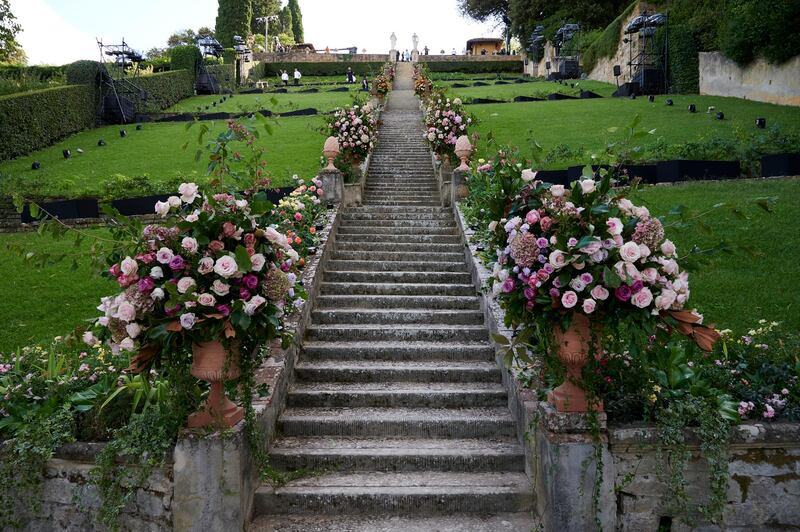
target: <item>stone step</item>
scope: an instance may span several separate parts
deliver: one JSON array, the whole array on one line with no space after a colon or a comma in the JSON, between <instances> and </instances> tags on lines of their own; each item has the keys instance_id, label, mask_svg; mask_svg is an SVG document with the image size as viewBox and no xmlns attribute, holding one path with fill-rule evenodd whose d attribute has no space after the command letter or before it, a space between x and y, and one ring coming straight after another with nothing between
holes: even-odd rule
<instances>
[{"instance_id":1,"label":"stone step","mask_svg":"<svg viewBox=\"0 0 800 532\"><path fill-rule=\"evenodd\" d=\"M303 469L310 470L360 472L364 471L399 472L431 471L436 472L524 472L524 456L522 448L516 441L483 439L475 440L442 440L391 438L384 439L338 438L312 438L281 438L269 451L271 465L279 470L290 471Z\"/></svg>"},{"instance_id":2,"label":"stone step","mask_svg":"<svg viewBox=\"0 0 800 532\"><path fill-rule=\"evenodd\" d=\"M428 206L432 207L437 206L441 203L437 201L417 200L381 200L365 199L364 203L368 205L379 206Z\"/></svg>"},{"instance_id":3,"label":"stone step","mask_svg":"<svg viewBox=\"0 0 800 532\"><path fill-rule=\"evenodd\" d=\"M452 214L448 213L422 212L411 212L407 213L397 212L370 212L348 211L342 215L342 223L348 222L378 221L382 223L396 223L401 224L414 222L427 223L446 223L455 224Z\"/></svg>"},{"instance_id":4,"label":"stone step","mask_svg":"<svg viewBox=\"0 0 800 532\"><path fill-rule=\"evenodd\" d=\"M487 329L484 325L445 325L427 326L410 324L406 325L392 325L390 329L383 325L357 325L353 324L341 325L324 325L312 324L307 329L307 338L311 341L460 341L464 342L475 341L488 341L489 337Z\"/></svg>"},{"instance_id":5,"label":"stone step","mask_svg":"<svg viewBox=\"0 0 800 532\"><path fill-rule=\"evenodd\" d=\"M461 253L440 253L412 252L346 251L336 250L332 259L339 261L365 261L370 262L374 261L397 262L410 262L420 264L437 264L458 263L463 264L464 255Z\"/></svg>"},{"instance_id":6,"label":"stone step","mask_svg":"<svg viewBox=\"0 0 800 532\"><path fill-rule=\"evenodd\" d=\"M407 235L446 235L451 236L456 234L456 230L454 226L442 226L438 227L424 226L386 227L378 225L367 226L359 225L342 224L338 229L338 235L353 234L358 234L365 235L370 234Z\"/></svg>"},{"instance_id":7,"label":"stone step","mask_svg":"<svg viewBox=\"0 0 800 532\"><path fill-rule=\"evenodd\" d=\"M462 262L429 262L370 260L359 261L353 260L329 260L326 265L332 270L339 271L409 271L462 272L466 271L466 265Z\"/></svg>"},{"instance_id":8,"label":"stone step","mask_svg":"<svg viewBox=\"0 0 800 532\"><path fill-rule=\"evenodd\" d=\"M478 310L438 310L373 308L375 309L335 309L317 310L313 312L312 322L322 324L385 324L389 325L400 324L460 324L479 325L484 323L484 317L482 312Z\"/></svg>"},{"instance_id":9,"label":"stone step","mask_svg":"<svg viewBox=\"0 0 800 532\"><path fill-rule=\"evenodd\" d=\"M525 532L536 530L536 522L529 513L522 512L512 513L476 514L462 513L443 516L406 516L371 512L366 515L358 515L338 514L334 516L316 515L311 516L299 515L263 515L256 518L248 528L249 532L419 532Z\"/></svg>"},{"instance_id":10,"label":"stone step","mask_svg":"<svg viewBox=\"0 0 800 532\"><path fill-rule=\"evenodd\" d=\"M454 342L444 344L440 342L315 342L304 341L302 360L307 362L320 361L430 361L438 360L451 361L494 361L494 350L487 342L478 343Z\"/></svg>"},{"instance_id":11,"label":"stone step","mask_svg":"<svg viewBox=\"0 0 800 532\"><path fill-rule=\"evenodd\" d=\"M451 361L431 361L427 362L409 361L389 361L385 362L367 361L344 362L340 361L324 361L308 362L298 362L295 369L296 375L303 382L374 383L402 382L415 383L502 383L501 372L494 362L474 361L459 362Z\"/></svg>"},{"instance_id":12,"label":"stone step","mask_svg":"<svg viewBox=\"0 0 800 532\"><path fill-rule=\"evenodd\" d=\"M421 201L434 201L439 199L438 193L433 192L429 193L416 192L412 192L402 195L395 192L386 192L382 193L378 192L371 192L367 191L364 196L364 201L368 202L377 201L391 201L398 202Z\"/></svg>"},{"instance_id":13,"label":"stone step","mask_svg":"<svg viewBox=\"0 0 800 532\"><path fill-rule=\"evenodd\" d=\"M421 310L471 310L476 311L480 310L479 298L472 296L405 296L389 295L385 296L379 295L322 295L316 298L316 309L369 309L378 308L388 310L392 309Z\"/></svg>"},{"instance_id":14,"label":"stone step","mask_svg":"<svg viewBox=\"0 0 800 532\"><path fill-rule=\"evenodd\" d=\"M518 472L485 472L473 473L427 472L397 473L370 472L366 473L335 473L298 479L276 488L263 486L256 491L254 499L254 510L257 514L276 513L316 515L323 514L374 514L381 511L396 513L427 514L514 512L531 511L533 501L532 488L526 474Z\"/></svg>"},{"instance_id":15,"label":"stone step","mask_svg":"<svg viewBox=\"0 0 800 532\"><path fill-rule=\"evenodd\" d=\"M393 217L388 217L380 220L343 219L340 224L339 228L346 228L349 230L356 228L382 229L387 231L391 229L422 229L426 228L435 229L447 229L454 233L458 230L452 219L420 219L416 220L412 219L397 219Z\"/></svg>"},{"instance_id":16,"label":"stone step","mask_svg":"<svg viewBox=\"0 0 800 532\"><path fill-rule=\"evenodd\" d=\"M336 245L337 251L357 251L361 252L365 251L388 252L428 252L432 258L440 253L461 253L465 246L459 243L410 243L388 242L360 241L345 241L337 240Z\"/></svg>"},{"instance_id":17,"label":"stone step","mask_svg":"<svg viewBox=\"0 0 800 532\"><path fill-rule=\"evenodd\" d=\"M351 408L332 408L287 408L279 420L278 425L283 434L289 436L344 436L411 437L445 439L496 438L513 438L516 434L515 424L507 407L462 408L377 408L373 407Z\"/></svg>"},{"instance_id":18,"label":"stone step","mask_svg":"<svg viewBox=\"0 0 800 532\"><path fill-rule=\"evenodd\" d=\"M471 280L471 274L467 272L410 271L325 271L324 278L326 282L379 283L412 283L416 284L424 283L468 284Z\"/></svg>"},{"instance_id":19,"label":"stone step","mask_svg":"<svg viewBox=\"0 0 800 532\"><path fill-rule=\"evenodd\" d=\"M440 214L444 214L452 218L453 214L449 208L438 206L431 207L425 206L415 206L411 205L401 206L394 206L388 205L384 206L378 205L363 205L363 206L352 209L352 213L376 213L385 214L389 213L396 214L429 213Z\"/></svg>"},{"instance_id":20,"label":"stone step","mask_svg":"<svg viewBox=\"0 0 800 532\"><path fill-rule=\"evenodd\" d=\"M363 241L371 243L412 243L434 244L438 243L451 244L457 244L461 242L460 235L451 234L449 235L440 235L412 234L408 235L398 234L380 234L358 233L341 233L337 235L337 242L344 243L344 242Z\"/></svg>"},{"instance_id":21,"label":"stone step","mask_svg":"<svg viewBox=\"0 0 800 532\"><path fill-rule=\"evenodd\" d=\"M473 284L455 284L441 285L429 283L414 284L410 283L340 283L323 281L321 285L321 295L355 295L359 294L370 295L388 295L411 296L418 295L441 296L476 296L476 290Z\"/></svg>"},{"instance_id":22,"label":"stone step","mask_svg":"<svg viewBox=\"0 0 800 532\"><path fill-rule=\"evenodd\" d=\"M423 382L359 382L355 383L329 382L302 382L294 385L290 391L287 400L287 406L294 407L398 407L411 408L430 407L445 408L502 406L508 403L507 393L501 383L495 382Z\"/></svg>"}]
</instances>

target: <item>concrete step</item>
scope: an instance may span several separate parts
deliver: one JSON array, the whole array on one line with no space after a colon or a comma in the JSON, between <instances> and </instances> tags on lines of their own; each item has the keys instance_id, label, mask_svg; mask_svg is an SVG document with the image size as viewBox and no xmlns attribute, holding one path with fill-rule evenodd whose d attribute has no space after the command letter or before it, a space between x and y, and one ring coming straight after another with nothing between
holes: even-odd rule
<instances>
[{"instance_id":1,"label":"concrete step","mask_svg":"<svg viewBox=\"0 0 800 532\"><path fill-rule=\"evenodd\" d=\"M433 226L420 225L422 226L409 225L398 227L387 227L379 225L366 226L364 225L352 225L351 221L350 223L343 223L338 229L338 235L355 234L368 235L368 234L391 235L445 235L447 236L456 235L456 229L453 225Z\"/></svg>"},{"instance_id":2,"label":"concrete step","mask_svg":"<svg viewBox=\"0 0 800 532\"><path fill-rule=\"evenodd\" d=\"M392 325L390 329L383 325L326 325L312 324L307 329L307 338L311 341L456 341L469 342L488 341L489 337L487 329L484 325L438 325L434 326L412 325Z\"/></svg>"},{"instance_id":3,"label":"concrete step","mask_svg":"<svg viewBox=\"0 0 800 532\"><path fill-rule=\"evenodd\" d=\"M412 309L362 308L358 309L333 309L315 310L312 317L313 323L322 324L384 324L388 325L403 324L459 324L480 325L484 323L483 313L479 310L434 310Z\"/></svg>"},{"instance_id":4,"label":"concrete step","mask_svg":"<svg viewBox=\"0 0 800 532\"><path fill-rule=\"evenodd\" d=\"M427 213L444 214L451 217L453 216L452 212L449 208L438 206L434 207L422 206L393 206L389 205L385 206L375 205L365 205L354 208L349 212L356 213L382 213L380 214L393 213L405 214L414 213Z\"/></svg>"},{"instance_id":5,"label":"concrete step","mask_svg":"<svg viewBox=\"0 0 800 532\"><path fill-rule=\"evenodd\" d=\"M395 296L341 295L334 296L328 295L323 295L316 298L316 309L368 309L378 308L388 310L392 309L419 310L481 310L478 298L474 296Z\"/></svg>"},{"instance_id":6,"label":"concrete step","mask_svg":"<svg viewBox=\"0 0 800 532\"><path fill-rule=\"evenodd\" d=\"M301 358L304 362L325 361L419 361L423 362L439 360L448 361L494 361L494 349L486 342L450 342L446 343L417 341L413 342L392 342L388 341L372 342L317 342L305 341L303 345L303 353Z\"/></svg>"},{"instance_id":7,"label":"concrete step","mask_svg":"<svg viewBox=\"0 0 800 532\"><path fill-rule=\"evenodd\" d=\"M379 206L417 206L421 207L426 206L432 207L440 205L440 202L436 201L416 200L376 200L365 198L364 202L366 205Z\"/></svg>"},{"instance_id":8,"label":"concrete step","mask_svg":"<svg viewBox=\"0 0 800 532\"><path fill-rule=\"evenodd\" d=\"M471 274L467 272L405 271L325 271L324 278L326 282L379 283L424 283L467 284L471 281Z\"/></svg>"},{"instance_id":9,"label":"concrete step","mask_svg":"<svg viewBox=\"0 0 800 532\"><path fill-rule=\"evenodd\" d=\"M364 201L367 203L372 203L380 201L389 201L398 203L421 202L435 202L439 200L439 197L438 193L431 193L413 192L403 195L394 192L388 193L365 192Z\"/></svg>"},{"instance_id":10,"label":"concrete step","mask_svg":"<svg viewBox=\"0 0 800 532\"><path fill-rule=\"evenodd\" d=\"M493 382L459 383L441 382L369 382L353 383L331 382L301 382L294 385L288 394L287 407L369 407L444 408L505 406L508 401L507 393L501 383Z\"/></svg>"},{"instance_id":11,"label":"concrete step","mask_svg":"<svg viewBox=\"0 0 800 532\"><path fill-rule=\"evenodd\" d=\"M412 472L421 471L444 472L524 472L524 453L519 443L510 439L504 440L481 439L477 440L441 440L390 438L363 439L359 438L312 438L280 438L269 451L271 465L279 470L289 471L302 469L311 470L357 472L367 471L390 472Z\"/></svg>"},{"instance_id":12,"label":"concrete step","mask_svg":"<svg viewBox=\"0 0 800 532\"><path fill-rule=\"evenodd\" d=\"M473 284L451 284L443 285L428 283L413 284L409 283L356 283L323 281L321 285L321 295L355 295L359 294L370 295L388 295L411 296L419 295L440 296L475 296L477 292Z\"/></svg>"},{"instance_id":13,"label":"concrete step","mask_svg":"<svg viewBox=\"0 0 800 532\"><path fill-rule=\"evenodd\" d=\"M256 491L253 508L257 514L276 513L316 515L349 513L373 515L381 511L396 513L431 514L511 512L524 512L532 509L533 498L531 485L525 473L515 472L455 473L447 472L391 473L370 472L366 473L335 473L298 479L277 488L263 486Z\"/></svg>"},{"instance_id":14,"label":"concrete step","mask_svg":"<svg viewBox=\"0 0 800 532\"><path fill-rule=\"evenodd\" d=\"M459 362L453 361L430 361L426 362L410 361L389 361L385 362L369 361L318 361L312 362L302 361L297 364L295 370L297 377L304 382L373 383L405 382L414 383L502 383L501 372L494 362L474 361Z\"/></svg>"},{"instance_id":15,"label":"concrete step","mask_svg":"<svg viewBox=\"0 0 800 532\"><path fill-rule=\"evenodd\" d=\"M462 253L466 247L460 243L413 243L391 242L357 241L341 241L337 240L336 245L337 251L368 251L391 252L423 252L428 253L431 257L435 257L440 253Z\"/></svg>"},{"instance_id":16,"label":"concrete step","mask_svg":"<svg viewBox=\"0 0 800 532\"><path fill-rule=\"evenodd\" d=\"M365 221L373 222L374 221L402 224L414 222L427 223L446 223L455 224L452 214L448 213L420 212L409 213L391 212L367 212L349 211L342 214L342 223L355 223Z\"/></svg>"},{"instance_id":17,"label":"concrete step","mask_svg":"<svg viewBox=\"0 0 800 532\"><path fill-rule=\"evenodd\" d=\"M466 265L462 262L431 262L395 261L369 260L358 261L354 260L331 260L327 262L327 267L336 271L412 271L461 272L466 271Z\"/></svg>"},{"instance_id":18,"label":"concrete step","mask_svg":"<svg viewBox=\"0 0 800 532\"><path fill-rule=\"evenodd\" d=\"M338 251L334 251L333 260L340 261L373 262L381 262L399 263L408 262L421 265L424 264L443 264L443 265L455 263L463 264L464 257L464 253L444 253L414 252L394 252L388 251L384 252L374 251Z\"/></svg>"},{"instance_id":19,"label":"concrete step","mask_svg":"<svg viewBox=\"0 0 800 532\"><path fill-rule=\"evenodd\" d=\"M256 518L248 528L249 532L471 532L528 532L536 529L536 522L528 512L509 513L479 514L462 513L443 516L404 516L372 512L366 515L356 515L338 514L334 516L316 515L312 516L296 515L263 515Z\"/></svg>"},{"instance_id":20,"label":"concrete step","mask_svg":"<svg viewBox=\"0 0 800 532\"><path fill-rule=\"evenodd\" d=\"M415 234L409 235L391 234L345 233L339 233L337 236L337 242L343 242L364 241L372 243L420 243L425 244L440 243L453 244L460 243L461 239L460 235L451 234L449 235L435 235Z\"/></svg>"},{"instance_id":21,"label":"concrete step","mask_svg":"<svg viewBox=\"0 0 800 532\"><path fill-rule=\"evenodd\" d=\"M331 408L287 408L279 420L278 425L283 434L289 436L351 436L412 437L446 439L494 438L513 438L517 432L508 407L461 408L381 408L377 407Z\"/></svg>"}]
</instances>

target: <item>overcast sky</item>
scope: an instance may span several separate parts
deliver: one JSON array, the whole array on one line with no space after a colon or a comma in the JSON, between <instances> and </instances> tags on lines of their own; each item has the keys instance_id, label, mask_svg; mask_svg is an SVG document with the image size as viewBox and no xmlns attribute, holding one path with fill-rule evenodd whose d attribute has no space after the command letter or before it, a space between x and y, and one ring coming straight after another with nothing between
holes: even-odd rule
<instances>
[{"instance_id":1,"label":"overcast sky","mask_svg":"<svg viewBox=\"0 0 800 532\"><path fill-rule=\"evenodd\" d=\"M180 29L208 26L213 28L217 11L217 0L138 0L131 2L108 0L11 0L11 8L24 29L19 38L28 56L30 64L63 64L80 59L97 59L99 55L95 39L100 38L108 43L118 43L123 36L131 46L143 52L153 47L163 47L169 35ZM299 0L303 15L305 38L319 49L357 46L359 50L365 49L370 53L387 53L390 46L390 33L396 32L399 50L412 48L412 36L415 31L420 36L420 49L427 45L434 51L445 49L448 53L455 47L460 52L469 38L500 35L500 29L493 24L478 24L460 17L456 0L406 0L389 2L384 0Z\"/></svg>"}]
</instances>

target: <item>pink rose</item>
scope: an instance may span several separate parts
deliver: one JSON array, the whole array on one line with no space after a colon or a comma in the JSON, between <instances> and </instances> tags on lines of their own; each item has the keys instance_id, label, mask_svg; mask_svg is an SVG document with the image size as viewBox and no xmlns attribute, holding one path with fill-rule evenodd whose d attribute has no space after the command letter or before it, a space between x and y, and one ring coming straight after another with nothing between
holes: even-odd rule
<instances>
[{"instance_id":1,"label":"pink rose","mask_svg":"<svg viewBox=\"0 0 800 532\"><path fill-rule=\"evenodd\" d=\"M235 275L238 270L238 266L234 258L226 255L227 256L220 257L216 262L214 266L214 272L218 275L224 278L229 278Z\"/></svg>"},{"instance_id":2,"label":"pink rose","mask_svg":"<svg viewBox=\"0 0 800 532\"><path fill-rule=\"evenodd\" d=\"M210 257L203 257L199 262L198 268L198 272L202 275L206 275L212 272L214 267L214 259Z\"/></svg>"},{"instance_id":3,"label":"pink rose","mask_svg":"<svg viewBox=\"0 0 800 532\"><path fill-rule=\"evenodd\" d=\"M561 296L561 301L562 305L566 308L573 308L577 303L579 299L577 295L574 291L567 291Z\"/></svg>"},{"instance_id":4,"label":"pink rose","mask_svg":"<svg viewBox=\"0 0 800 532\"><path fill-rule=\"evenodd\" d=\"M210 307L214 306L216 302L216 298L212 294L205 293L198 295L197 301L200 305Z\"/></svg>"},{"instance_id":5,"label":"pink rose","mask_svg":"<svg viewBox=\"0 0 800 532\"><path fill-rule=\"evenodd\" d=\"M606 224L610 235L618 235L622 233L623 229L623 224L620 218L612 217L607 220Z\"/></svg>"},{"instance_id":6,"label":"pink rose","mask_svg":"<svg viewBox=\"0 0 800 532\"><path fill-rule=\"evenodd\" d=\"M585 299L582 306L583 311L585 314L589 314L593 313L596 307L596 303L595 300L591 299Z\"/></svg>"},{"instance_id":7,"label":"pink rose","mask_svg":"<svg viewBox=\"0 0 800 532\"><path fill-rule=\"evenodd\" d=\"M678 295L673 290L662 290L661 294L655 298L655 306L660 310L665 310L670 309L675 302Z\"/></svg>"},{"instance_id":8,"label":"pink rose","mask_svg":"<svg viewBox=\"0 0 800 532\"><path fill-rule=\"evenodd\" d=\"M214 240L209 243L208 247L211 252L217 252L222 251L225 247L224 243L218 240Z\"/></svg>"},{"instance_id":9,"label":"pink rose","mask_svg":"<svg viewBox=\"0 0 800 532\"><path fill-rule=\"evenodd\" d=\"M559 269L564 267L567 263L567 258L565 254L560 250L556 250L551 253L549 257L549 262L555 269Z\"/></svg>"},{"instance_id":10,"label":"pink rose","mask_svg":"<svg viewBox=\"0 0 800 532\"><path fill-rule=\"evenodd\" d=\"M558 198L564 196L565 192L565 188L564 185L555 185L551 186L550 191L553 196L554 197Z\"/></svg>"},{"instance_id":11,"label":"pink rose","mask_svg":"<svg viewBox=\"0 0 800 532\"><path fill-rule=\"evenodd\" d=\"M250 257L252 265L252 271L260 272L263 268L266 262L266 260L263 254L255 254Z\"/></svg>"},{"instance_id":12,"label":"pink rose","mask_svg":"<svg viewBox=\"0 0 800 532\"><path fill-rule=\"evenodd\" d=\"M533 210L527 213L525 220L529 225L533 225L539 221L539 215L537 211Z\"/></svg>"},{"instance_id":13,"label":"pink rose","mask_svg":"<svg viewBox=\"0 0 800 532\"><path fill-rule=\"evenodd\" d=\"M229 285L219 280L215 280L212 286L212 291L221 297L225 296L229 293L230 289Z\"/></svg>"},{"instance_id":14,"label":"pink rose","mask_svg":"<svg viewBox=\"0 0 800 532\"><path fill-rule=\"evenodd\" d=\"M184 183L179 186L178 190L181 195L181 200L186 203L192 203L198 196L198 186L194 183Z\"/></svg>"},{"instance_id":15,"label":"pink rose","mask_svg":"<svg viewBox=\"0 0 800 532\"><path fill-rule=\"evenodd\" d=\"M599 300L603 301L607 299L610 295L608 290L604 287L600 285L596 285L591 291L591 295L595 300Z\"/></svg>"},{"instance_id":16,"label":"pink rose","mask_svg":"<svg viewBox=\"0 0 800 532\"><path fill-rule=\"evenodd\" d=\"M180 316L180 323L183 328L188 330L193 328L195 324L196 320L196 316L192 313L187 313Z\"/></svg>"},{"instance_id":17,"label":"pink rose","mask_svg":"<svg viewBox=\"0 0 800 532\"><path fill-rule=\"evenodd\" d=\"M120 267L120 271L126 276L130 277L135 275L138 271L138 265L136 261L130 257L126 257L121 263Z\"/></svg>"},{"instance_id":18,"label":"pink rose","mask_svg":"<svg viewBox=\"0 0 800 532\"><path fill-rule=\"evenodd\" d=\"M665 240L661 245L661 251L665 256L670 257L674 256L676 252L676 248L674 244L669 240Z\"/></svg>"},{"instance_id":19,"label":"pink rose","mask_svg":"<svg viewBox=\"0 0 800 532\"><path fill-rule=\"evenodd\" d=\"M188 292L192 288L197 285L194 279L190 277L184 277L179 280L177 284L177 288L179 293L184 294Z\"/></svg>"},{"instance_id":20,"label":"pink rose","mask_svg":"<svg viewBox=\"0 0 800 532\"><path fill-rule=\"evenodd\" d=\"M157 261L162 264L167 264L171 261L175 254L169 248L163 247L157 251L156 257Z\"/></svg>"},{"instance_id":21,"label":"pink rose","mask_svg":"<svg viewBox=\"0 0 800 532\"><path fill-rule=\"evenodd\" d=\"M626 242L620 249L620 255L623 260L627 262L634 262L641 257L641 251L638 244L635 242Z\"/></svg>"},{"instance_id":22,"label":"pink rose","mask_svg":"<svg viewBox=\"0 0 800 532\"><path fill-rule=\"evenodd\" d=\"M183 249L192 254L196 253L198 249L198 243L196 239L188 236L183 239L181 244Z\"/></svg>"},{"instance_id":23,"label":"pink rose","mask_svg":"<svg viewBox=\"0 0 800 532\"><path fill-rule=\"evenodd\" d=\"M136 309L131 303L127 301L122 301L119 305L117 309L117 313L113 317L125 322L130 322L135 320L136 314Z\"/></svg>"},{"instance_id":24,"label":"pink rose","mask_svg":"<svg viewBox=\"0 0 800 532\"><path fill-rule=\"evenodd\" d=\"M579 182L583 193L586 194L593 193L596 189L596 182L592 179L584 179Z\"/></svg>"},{"instance_id":25,"label":"pink rose","mask_svg":"<svg viewBox=\"0 0 800 532\"><path fill-rule=\"evenodd\" d=\"M646 268L641 272L642 276L647 282L651 284L655 283L658 277L658 271L654 268Z\"/></svg>"},{"instance_id":26,"label":"pink rose","mask_svg":"<svg viewBox=\"0 0 800 532\"><path fill-rule=\"evenodd\" d=\"M533 169L525 169L524 171L523 169L521 176L523 180L523 181L528 182L535 180L537 174L538 173L531 170ZM460 123L460 120L457 121Z\"/></svg>"},{"instance_id":27,"label":"pink rose","mask_svg":"<svg viewBox=\"0 0 800 532\"><path fill-rule=\"evenodd\" d=\"M631 301L633 305L639 308L645 308L649 306L653 301L653 296L651 291L647 288L643 288L631 296Z\"/></svg>"}]
</instances>

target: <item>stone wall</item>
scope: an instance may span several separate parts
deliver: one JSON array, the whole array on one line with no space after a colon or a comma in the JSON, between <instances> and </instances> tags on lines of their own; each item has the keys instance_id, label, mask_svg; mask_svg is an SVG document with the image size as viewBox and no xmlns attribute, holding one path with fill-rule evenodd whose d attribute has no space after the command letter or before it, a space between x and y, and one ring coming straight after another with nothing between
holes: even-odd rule
<instances>
[{"instance_id":1,"label":"stone wall","mask_svg":"<svg viewBox=\"0 0 800 532\"><path fill-rule=\"evenodd\" d=\"M699 53L700 93L706 95L729 96L776 104L800 106L800 55L781 65L773 65L760 58L744 68L717 52Z\"/></svg>"},{"instance_id":2,"label":"stone wall","mask_svg":"<svg viewBox=\"0 0 800 532\"><path fill-rule=\"evenodd\" d=\"M17 516L24 524L23 530L31 532L41 532L57 530L69 532L84 532L105 529L97 525L95 517L101 502L96 487L89 482L89 474L94 465L95 455L103 448L101 444L78 443L65 446L48 463L42 480L40 496L41 507L35 516L28 513L18 500L17 507ZM169 462L164 469L155 471L144 485L139 488L130 504L124 509L119 521L121 530L125 532L156 532L172 530L172 505L173 493L172 466Z\"/></svg>"},{"instance_id":3,"label":"stone wall","mask_svg":"<svg viewBox=\"0 0 800 532\"><path fill-rule=\"evenodd\" d=\"M366 62L385 62L389 60L389 54L361 54L347 55L331 53L317 53L291 52L286 54L266 53L258 53L254 54L254 62L280 62L284 63L288 62L297 63L343 62L353 63Z\"/></svg>"},{"instance_id":4,"label":"stone wall","mask_svg":"<svg viewBox=\"0 0 800 532\"><path fill-rule=\"evenodd\" d=\"M621 26L617 50L613 56L609 58L599 57L591 72L586 75L589 79L611 83L616 83L617 80L613 73L613 67L618 64L621 68L621 75L619 79L620 84L627 82L631 80L630 69L628 65L631 55L630 46L635 46L638 41L638 37L635 34L630 44L623 43L624 30L633 19L641 15L642 11L647 11L651 14L658 11L657 7L641 2L634 7L631 13L623 22ZM636 49L635 48L632 55L636 55Z\"/></svg>"},{"instance_id":5,"label":"stone wall","mask_svg":"<svg viewBox=\"0 0 800 532\"><path fill-rule=\"evenodd\" d=\"M520 55L420 55L419 58L420 62L451 62L455 61L474 62L481 62L502 61L504 62L518 60L523 63L524 58Z\"/></svg>"}]
</instances>

